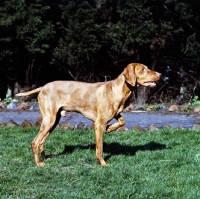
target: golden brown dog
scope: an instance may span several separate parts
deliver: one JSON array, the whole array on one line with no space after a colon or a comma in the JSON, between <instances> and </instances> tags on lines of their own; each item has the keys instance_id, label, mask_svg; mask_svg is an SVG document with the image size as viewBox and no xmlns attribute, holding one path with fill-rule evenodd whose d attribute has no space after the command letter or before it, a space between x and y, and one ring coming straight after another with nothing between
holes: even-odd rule
<instances>
[{"instance_id":1,"label":"golden brown dog","mask_svg":"<svg viewBox=\"0 0 200 199\"><path fill-rule=\"evenodd\" d=\"M125 107L128 99L135 86L139 85L153 87L157 84L153 83L160 79L160 73L148 69L145 65L137 63L133 63L128 65L120 75L114 80L106 82L88 83L73 81L55 81L47 84L41 87L28 92L16 94L19 96L24 96L39 92L38 100L42 117L42 123L38 134L32 143L32 149L37 166L44 166L44 163L40 161L38 154L38 148L44 160L45 159L44 144L47 138L59 121L61 114L64 116L66 111L71 111L78 112L94 122L95 126L96 156L102 166L106 166L107 165L102 155L103 151L103 134L105 127L106 127L106 132L111 132L124 125L125 121L120 114ZM118 121L115 123L107 126L107 123L114 118Z\"/></svg>"}]
</instances>

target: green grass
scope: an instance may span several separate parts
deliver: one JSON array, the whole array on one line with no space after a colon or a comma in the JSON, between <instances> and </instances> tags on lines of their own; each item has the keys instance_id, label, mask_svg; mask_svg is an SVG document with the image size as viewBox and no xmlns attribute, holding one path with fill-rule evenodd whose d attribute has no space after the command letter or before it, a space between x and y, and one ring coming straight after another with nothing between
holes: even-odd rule
<instances>
[{"instance_id":1,"label":"green grass","mask_svg":"<svg viewBox=\"0 0 200 199\"><path fill-rule=\"evenodd\" d=\"M138 132L128 131L116 133L104 134L104 156L107 162L111 165L104 168L100 166L95 158L94 131L73 131L55 130L48 139L45 146L46 153L51 158L45 161L46 165L42 168L36 167L33 157L30 145L37 133L38 129L34 128L0 128L0 193L1 199L16 198L60 198L67 199L77 198L106 199L124 199L128 198L139 199L163 198L186 199L193 199L200 198L200 157L196 156L200 151L200 135L198 131L168 129L155 132Z\"/></svg>"}]
</instances>

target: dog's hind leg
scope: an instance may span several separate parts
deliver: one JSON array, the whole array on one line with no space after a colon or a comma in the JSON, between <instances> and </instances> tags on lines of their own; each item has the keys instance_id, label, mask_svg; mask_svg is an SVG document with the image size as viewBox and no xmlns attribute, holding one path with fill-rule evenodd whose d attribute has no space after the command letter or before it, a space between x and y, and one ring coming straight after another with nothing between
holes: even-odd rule
<instances>
[{"instance_id":1,"label":"dog's hind leg","mask_svg":"<svg viewBox=\"0 0 200 199\"><path fill-rule=\"evenodd\" d=\"M46 156L44 150L44 144L46 140L50 134L56 127L59 122L59 121L61 117L61 115L59 114L57 114L57 117L55 122L53 126L50 130L44 137L39 145L39 150L43 159L46 159Z\"/></svg>"},{"instance_id":2,"label":"dog's hind leg","mask_svg":"<svg viewBox=\"0 0 200 199\"><path fill-rule=\"evenodd\" d=\"M46 165L44 163L40 161L38 154L38 148L43 156L45 157L44 151L44 147L43 147L46 140L50 133L54 128L53 128L55 124L56 118L56 116L50 116L52 115L43 117L43 120L39 131L38 134L34 140L33 139L32 145L32 149L35 159L36 165L38 166L42 166Z\"/></svg>"},{"instance_id":3,"label":"dog's hind leg","mask_svg":"<svg viewBox=\"0 0 200 199\"><path fill-rule=\"evenodd\" d=\"M44 144L47 138L50 134L50 132L48 132L44 137L38 147L41 154L43 160L47 158L46 157L44 150Z\"/></svg>"}]
</instances>

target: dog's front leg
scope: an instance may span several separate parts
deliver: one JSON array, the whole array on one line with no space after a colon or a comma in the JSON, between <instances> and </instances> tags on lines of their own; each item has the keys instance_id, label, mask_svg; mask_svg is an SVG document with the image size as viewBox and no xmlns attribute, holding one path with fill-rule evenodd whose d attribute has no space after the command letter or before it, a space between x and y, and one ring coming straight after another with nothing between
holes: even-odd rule
<instances>
[{"instance_id":1,"label":"dog's front leg","mask_svg":"<svg viewBox=\"0 0 200 199\"><path fill-rule=\"evenodd\" d=\"M95 133L96 149L96 155L97 161L98 159L102 167L103 166L107 166L107 165L104 159L103 158L103 133L105 126L105 125L98 122L95 122Z\"/></svg>"},{"instance_id":2,"label":"dog's front leg","mask_svg":"<svg viewBox=\"0 0 200 199\"><path fill-rule=\"evenodd\" d=\"M117 129L125 124L125 121L123 117L119 114L120 115L118 115L114 118L119 121L115 123L107 126L106 128L106 132L109 133Z\"/></svg>"}]
</instances>

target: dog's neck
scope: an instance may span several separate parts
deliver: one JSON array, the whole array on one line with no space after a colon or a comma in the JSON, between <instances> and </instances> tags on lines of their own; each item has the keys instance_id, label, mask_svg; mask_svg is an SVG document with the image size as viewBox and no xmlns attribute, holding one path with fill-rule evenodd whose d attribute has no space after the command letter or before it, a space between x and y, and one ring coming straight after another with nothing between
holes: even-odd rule
<instances>
[{"instance_id":1,"label":"dog's neck","mask_svg":"<svg viewBox=\"0 0 200 199\"><path fill-rule=\"evenodd\" d=\"M132 86L132 85L125 81L125 84L128 90L132 92L133 92L133 91L136 87L137 86Z\"/></svg>"}]
</instances>

